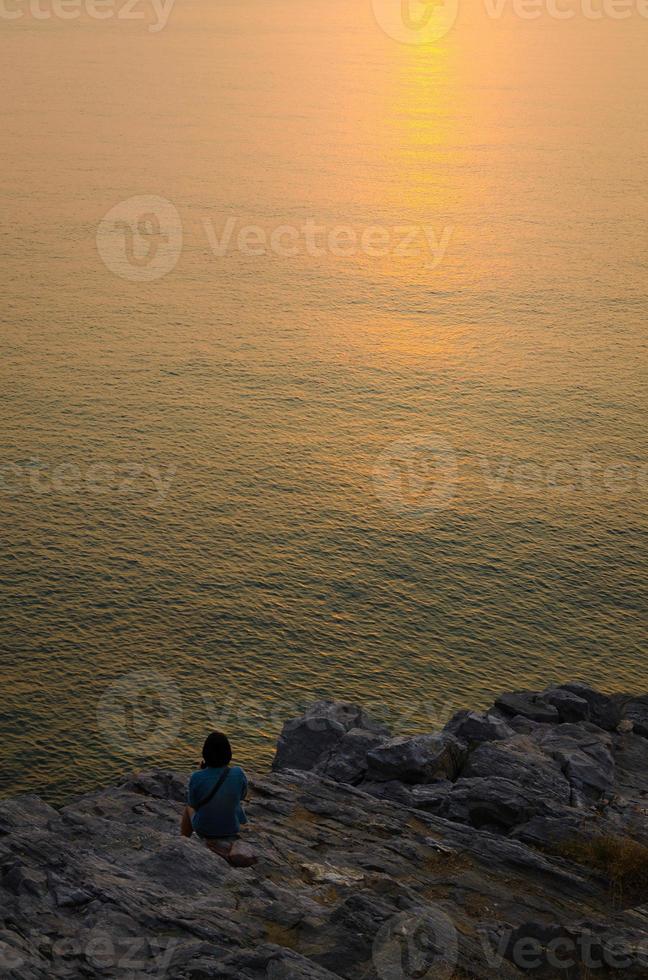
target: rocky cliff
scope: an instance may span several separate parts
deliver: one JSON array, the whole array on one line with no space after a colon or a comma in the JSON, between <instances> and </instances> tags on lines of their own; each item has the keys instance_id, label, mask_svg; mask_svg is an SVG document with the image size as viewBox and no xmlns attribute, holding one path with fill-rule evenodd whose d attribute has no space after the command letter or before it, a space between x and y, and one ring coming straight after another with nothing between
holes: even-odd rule
<instances>
[{"instance_id":1,"label":"rocky cliff","mask_svg":"<svg viewBox=\"0 0 648 980\"><path fill-rule=\"evenodd\" d=\"M181 839L177 833L186 780L170 772L146 772L56 810L31 795L0 803L0 975L15 978L77 977L272 978L387 980L512 977L565 978L648 978L648 696L607 696L575 683L540 693L503 694L488 712L458 712L442 732L398 738L356 706L322 701L284 726L271 775L253 777L247 836L261 858L254 868L234 870L196 839Z\"/></svg>"}]
</instances>

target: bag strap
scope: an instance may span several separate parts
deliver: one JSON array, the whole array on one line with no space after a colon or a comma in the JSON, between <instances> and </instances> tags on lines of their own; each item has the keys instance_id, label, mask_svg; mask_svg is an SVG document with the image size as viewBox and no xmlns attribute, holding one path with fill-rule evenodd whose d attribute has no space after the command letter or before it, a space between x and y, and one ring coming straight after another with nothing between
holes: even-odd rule
<instances>
[{"instance_id":1,"label":"bag strap","mask_svg":"<svg viewBox=\"0 0 648 980\"><path fill-rule=\"evenodd\" d=\"M214 797L225 781L231 770L229 768L225 768L224 772L220 776L213 787L205 797L204 799L194 805L193 810L197 811L209 802Z\"/></svg>"}]
</instances>

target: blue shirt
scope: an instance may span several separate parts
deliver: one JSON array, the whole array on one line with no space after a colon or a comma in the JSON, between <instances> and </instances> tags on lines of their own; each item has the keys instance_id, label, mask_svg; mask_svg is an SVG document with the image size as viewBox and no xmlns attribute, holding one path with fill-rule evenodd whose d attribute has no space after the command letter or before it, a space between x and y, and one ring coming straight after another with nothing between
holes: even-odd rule
<instances>
[{"instance_id":1,"label":"blue shirt","mask_svg":"<svg viewBox=\"0 0 648 980\"><path fill-rule=\"evenodd\" d=\"M241 824L247 823L247 818L241 803L246 795L248 785L244 770L237 766L231 766L227 777L212 799L198 810L192 817L193 830L201 837L225 837L237 834ZM218 780L226 767L213 768L209 767L194 772L190 777L187 794L187 804L193 807L207 796Z\"/></svg>"}]
</instances>

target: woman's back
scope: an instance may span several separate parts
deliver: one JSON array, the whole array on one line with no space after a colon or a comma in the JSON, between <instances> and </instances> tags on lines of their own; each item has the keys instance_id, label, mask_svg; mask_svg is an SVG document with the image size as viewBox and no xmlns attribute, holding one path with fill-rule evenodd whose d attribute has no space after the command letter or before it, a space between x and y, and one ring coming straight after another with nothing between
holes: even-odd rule
<instances>
[{"instance_id":1,"label":"woman's back","mask_svg":"<svg viewBox=\"0 0 648 980\"><path fill-rule=\"evenodd\" d=\"M193 830L202 837L209 838L228 837L238 834L241 824L247 823L247 818L241 802L247 794L248 783L243 769L238 766L208 766L193 773L190 778L187 796L187 804L195 810L192 820ZM211 798L202 805L217 784L224 772L228 772L225 779Z\"/></svg>"}]
</instances>

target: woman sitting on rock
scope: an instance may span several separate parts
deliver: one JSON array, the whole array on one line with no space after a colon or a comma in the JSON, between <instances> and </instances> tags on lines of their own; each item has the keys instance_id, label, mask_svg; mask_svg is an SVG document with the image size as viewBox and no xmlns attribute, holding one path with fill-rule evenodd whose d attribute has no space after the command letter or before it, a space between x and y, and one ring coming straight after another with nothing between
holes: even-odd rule
<instances>
[{"instance_id":1,"label":"woman sitting on rock","mask_svg":"<svg viewBox=\"0 0 648 980\"><path fill-rule=\"evenodd\" d=\"M238 766L230 766L232 751L228 738L222 732L212 732L205 741L202 749L203 761L200 769L190 776L187 795L187 804L182 815L181 832L184 837L191 837L194 832L203 839L210 849L235 866L247 866L255 862L256 858L251 849L239 841L238 836L241 826L248 822L242 803L247 795L248 783L243 769Z\"/></svg>"}]
</instances>

